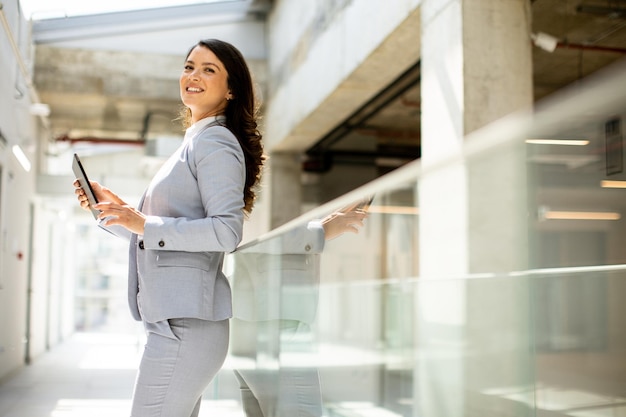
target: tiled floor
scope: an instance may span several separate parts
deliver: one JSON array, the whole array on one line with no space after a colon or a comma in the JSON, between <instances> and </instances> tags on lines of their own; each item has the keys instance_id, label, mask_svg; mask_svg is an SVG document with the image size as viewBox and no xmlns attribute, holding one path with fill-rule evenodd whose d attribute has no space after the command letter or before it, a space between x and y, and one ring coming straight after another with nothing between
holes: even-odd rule
<instances>
[{"instance_id":1,"label":"tiled floor","mask_svg":"<svg viewBox=\"0 0 626 417\"><path fill-rule=\"evenodd\" d=\"M92 334L77 333L67 341L35 359L33 364L25 367L13 376L4 380L0 386L0 417L123 417L129 415L131 393L141 350L141 343L138 338L130 335ZM200 415L206 417L243 417L233 384L232 370L224 369L205 394ZM213 401L213 394L219 388L221 398L229 397L233 400ZM225 388L231 395L223 396Z\"/></svg>"},{"instance_id":2,"label":"tiled floor","mask_svg":"<svg viewBox=\"0 0 626 417\"><path fill-rule=\"evenodd\" d=\"M128 417L133 384L143 344L142 335L101 333L76 333L65 342L35 359L32 365L26 366L13 376L0 382L0 417ZM496 388L483 392L487 395L520 402L530 402L551 415L586 417L626 417L626 398L602 395L591 392L569 389L564 386L547 386L539 385L536 391L529 393L526 388ZM239 400L238 384L231 369L247 365L240 359L229 357L215 381L205 390L200 417L244 417ZM328 404L334 416L400 416L368 402L351 402L338 404ZM350 355L341 354L341 350L336 347L323 356L331 361L320 365L333 366L337 357L342 357L346 363ZM367 357L360 357L360 363L366 362Z\"/></svg>"}]
</instances>

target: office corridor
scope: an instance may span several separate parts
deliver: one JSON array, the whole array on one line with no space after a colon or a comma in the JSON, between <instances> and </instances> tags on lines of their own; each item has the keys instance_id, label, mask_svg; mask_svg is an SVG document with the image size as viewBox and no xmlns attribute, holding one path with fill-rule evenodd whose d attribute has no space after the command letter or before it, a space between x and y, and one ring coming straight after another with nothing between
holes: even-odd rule
<instances>
[{"instance_id":1,"label":"office corridor","mask_svg":"<svg viewBox=\"0 0 626 417\"><path fill-rule=\"evenodd\" d=\"M104 333L76 333L67 340L34 360L32 364L23 368L16 373L0 381L0 417L121 417L129 415L131 397L134 380L143 342L140 336L124 334L120 335ZM226 400L214 401L205 399L199 416L226 417L243 417L238 400ZM218 377L219 383L229 379L232 372L226 367ZM207 391L215 391L215 383L209 387Z\"/></svg>"}]
</instances>

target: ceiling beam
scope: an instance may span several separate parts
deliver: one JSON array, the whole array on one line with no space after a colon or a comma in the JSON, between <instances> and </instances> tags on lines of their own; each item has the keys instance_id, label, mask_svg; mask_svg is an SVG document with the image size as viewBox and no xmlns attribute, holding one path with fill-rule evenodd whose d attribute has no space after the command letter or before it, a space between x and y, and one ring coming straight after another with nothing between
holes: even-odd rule
<instances>
[{"instance_id":1,"label":"ceiling beam","mask_svg":"<svg viewBox=\"0 0 626 417\"><path fill-rule=\"evenodd\" d=\"M268 3L248 0L235 0L177 6L77 16L53 18L33 21L32 27L33 41L37 44L42 44L89 38L108 36L114 36L176 29L202 25L264 21L271 7Z\"/></svg>"}]
</instances>

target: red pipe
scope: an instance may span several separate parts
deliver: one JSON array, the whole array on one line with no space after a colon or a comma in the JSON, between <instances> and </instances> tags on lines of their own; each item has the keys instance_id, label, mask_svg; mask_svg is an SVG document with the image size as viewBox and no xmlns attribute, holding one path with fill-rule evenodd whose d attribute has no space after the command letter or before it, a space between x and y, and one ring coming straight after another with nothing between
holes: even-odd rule
<instances>
[{"instance_id":1,"label":"red pipe","mask_svg":"<svg viewBox=\"0 0 626 417\"><path fill-rule=\"evenodd\" d=\"M58 137L57 136L56 141L63 142L69 142L73 144L82 142L95 143L110 144L131 145L142 146L145 144L145 140L141 139L125 139L105 138L89 137L71 138L67 135L62 135Z\"/></svg>"},{"instance_id":2,"label":"red pipe","mask_svg":"<svg viewBox=\"0 0 626 417\"><path fill-rule=\"evenodd\" d=\"M626 54L626 48L612 47L608 47L595 45L575 44L570 43L566 42L557 42L557 48L569 49L586 50L605 52L617 53Z\"/></svg>"}]
</instances>

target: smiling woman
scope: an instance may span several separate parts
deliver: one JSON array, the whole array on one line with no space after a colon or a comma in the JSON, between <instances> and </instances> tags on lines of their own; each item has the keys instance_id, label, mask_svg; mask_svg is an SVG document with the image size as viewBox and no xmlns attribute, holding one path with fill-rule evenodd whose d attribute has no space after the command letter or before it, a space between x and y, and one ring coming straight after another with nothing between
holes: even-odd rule
<instances>
[{"instance_id":1,"label":"smiling woman","mask_svg":"<svg viewBox=\"0 0 626 417\"><path fill-rule=\"evenodd\" d=\"M133 394L131 417L152 417L156 416L197 417L203 392L221 367L228 351L229 335L229 319L232 315L231 289L222 269L225 253L234 251L242 238L244 216L252 211L256 188L264 158L260 133L257 129L254 93L250 72L240 51L229 43L215 39L205 39L193 45L183 60L180 78L180 94L184 107L183 122L186 128L184 140L154 176L136 208L130 206L110 190L95 182L91 182L98 204L91 206L79 182L74 182L80 207L99 209L103 227L122 226L129 238L128 300L132 316L144 323L147 339Z\"/></svg>"}]
</instances>

